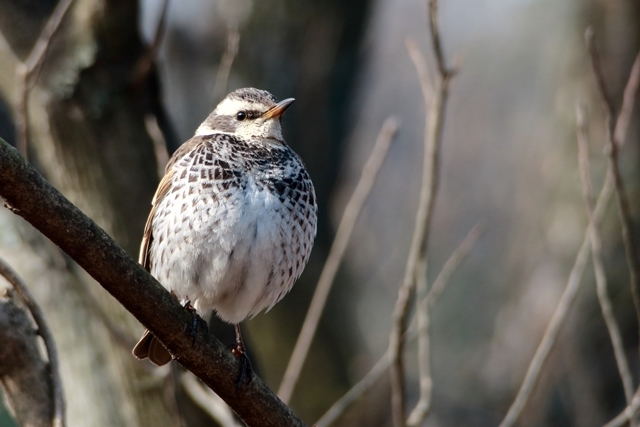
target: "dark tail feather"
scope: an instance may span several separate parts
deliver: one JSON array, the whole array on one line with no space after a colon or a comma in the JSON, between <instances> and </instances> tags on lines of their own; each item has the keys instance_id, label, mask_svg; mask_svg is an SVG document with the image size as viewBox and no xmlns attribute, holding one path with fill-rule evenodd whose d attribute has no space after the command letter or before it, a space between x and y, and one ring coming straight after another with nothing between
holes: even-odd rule
<instances>
[{"instance_id":1,"label":"dark tail feather","mask_svg":"<svg viewBox=\"0 0 640 427\"><path fill-rule=\"evenodd\" d=\"M141 338L135 346L132 352L134 356L141 360L144 359L149 358L150 361L158 366L164 365L168 363L172 360L172 356L168 351L156 338L149 330L146 330Z\"/></svg>"}]
</instances>

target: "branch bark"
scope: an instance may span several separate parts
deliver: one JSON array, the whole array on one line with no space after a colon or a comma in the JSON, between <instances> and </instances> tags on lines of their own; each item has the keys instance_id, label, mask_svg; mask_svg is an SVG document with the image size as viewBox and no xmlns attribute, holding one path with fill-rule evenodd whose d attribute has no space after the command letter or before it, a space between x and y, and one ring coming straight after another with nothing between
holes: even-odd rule
<instances>
[{"instance_id":1,"label":"branch bark","mask_svg":"<svg viewBox=\"0 0 640 427\"><path fill-rule=\"evenodd\" d=\"M220 396L248 426L303 426L302 421L258 378L236 390L236 381L239 366L238 360L216 339L206 333L206 328L199 328L195 340L185 332L192 321L192 316L151 276L121 248L99 227L56 190L7 143L0 139L0 193L11 210L28 221L69 255L145 326L157 336L181 364L191 371Z\"/></svg>"}]
</instances>

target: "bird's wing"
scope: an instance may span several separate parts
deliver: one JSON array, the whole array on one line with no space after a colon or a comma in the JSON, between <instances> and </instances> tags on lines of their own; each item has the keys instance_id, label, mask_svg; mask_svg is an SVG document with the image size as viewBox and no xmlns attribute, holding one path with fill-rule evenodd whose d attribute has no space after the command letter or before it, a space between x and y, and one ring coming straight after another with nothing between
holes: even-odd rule
<instances>
[{"instance_id":1,"label":"bird's wing","mask_svg":"<svg viewBox=\"0 0 640 427\"><path fill-rule=\"evenodd\" d=\"M152 208L145 225L140 252L139 261L142 266L150 272L151 269L149 254L150 247L153 240L152 229L152 224L158 204L168 192L171 187L172 180L176 172L174 168L166 172L164 176L160 182L152 201Z\"/></svg>"}]
</instances>

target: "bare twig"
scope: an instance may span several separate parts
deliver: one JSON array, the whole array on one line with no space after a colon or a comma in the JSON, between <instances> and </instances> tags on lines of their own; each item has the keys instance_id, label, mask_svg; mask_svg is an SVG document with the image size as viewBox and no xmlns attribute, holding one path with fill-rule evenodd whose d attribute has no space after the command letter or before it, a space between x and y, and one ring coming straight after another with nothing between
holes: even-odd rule
<instances>
[{"instance_id":1,"label":"bare twig","mask_svg":"<svg viewBox=\"0 0 640 427\"><path fill-rule=\"evenodd\" d=\"M417 300L416 318L417 322L418 353L419 385L420 395L419 400L407 420L407 425L413 427L419 426L427 416L431 406L431 402L433 383L431 375L430 338L429 330L430 324L430 318L429 303L426 272L427 266L426 256L420 260L417 266L416 290Z\"/></svg>"},{"instance_id":2,"label":"bare twig","mask_svg":"<svg viewBox=\"0 0 640 427\"><path fill-rule=\"evenodd\" d=\"M438 0L429 0L428 7L428 18L433 51L435 55L438 68L438 73L442 76L451 76L455 72L447 66L441 41L438 23Z\"/></svg>"},{"instance_id":3,"label":"bare twig","mask_svg":"<svg viewBox=\"0 0 640 427\"><path fill-rule=\"evenodd\" d=\"M636 392L631 402L621 413L608 423L603 426L606 427L621 427L625 425L629 422L633 420L634 415L640 410L640 389L636 391Z\"/></svg>"},{"instance_id":4,"label":"bare twig","mask_svg":"<svg viewBox=\"0 0 640 427\"><path fill-rule=\"evenodd\" d=\"M397 129L397 120L391 117L385 120L370 156L363 169L361 177L349 201L346 206L333 243L319 279L316 289L288 366L279 389L278 394L285 403L290 399L305 360L337 271L346 249L358 217L366 200L370 193Z\"/></svg>"},{"instance_id":5,"label":"bare twig","mask_svg":"<svg viewBox=\"0 0 640 427\"><path fill-rule=\"evenodd\" d=\"M427 105L431 102L433 95L434 85L429 74L426 59L413 38L407 37L405 41L405 45L412 61L413 62L417 72L425 104Z\"/></svg>"},{"instance_id":6,"label":"bare twig","mask_svg":"<svg viewBox=\"0 0 640 427\"><path fill-rule=\"evenodd\" d=\"M633 398L633 382L625 352L623 343L618 324L613 313L612 305L608 295L607 286L607 280L601 253L601 242L598 227L594 220L591 189L592 187L589 169L588 141L584 108L577 107L577 133L579 166L587 215L590 225L591 250L596 282L596 287L601 309L611 340L619 372L622 382L627 405L630 405Z\"/></svg>"},{"instance_id":7,"label":"bare twig","mask_svg":"<svg viewBox=\"0 0 640 427\"><path fill-rule=\"evenodd\" d=\"M409 310L418 278L417 276L423 269L426 275L426 252L431 220L437 192L439 175L439 152L449 87L453 72L445 66L437 23L437 0L429 0L429 23L434 52L438 63L438 74L435 82L430 82L421 58L413 42L407 41L406 45L411 57L415 63L423 93L426 111L424 138L425 145L422 184L419 203L415 221L414 231L403 280L394 309L392 330L390 336L390 344L392 364L391 371L391 382L393 421L395 427L405 426L405 407L404 364L403 360L404 344L403 334L406 328ZM418 271L417 267L422 261L423 267ZM434 95L429 97L430 92Z\"/></svg>"},{"instance_id":8,"label":"bare twig","mask_svg":"<svg viewBox=\"0 0 640 427\"><path fill-rule=\"evenodd\" d=\"M481 233L480 226L476 225L457 249L452 254L443 267L432 289L428 292L426 273L426 257L421 260L418 265L417 286L417 311L416 309L418 348L418 363L420 379L420 399L407 419L407 425L413 427L421 425L428 414L430 409L433 383L431 375L430 360L430 337L429 333L430 317L429 310L448 282L451 276L461 261L468 253Z\"/></svg>"},{"instance_id":9,"label":"bare twig","mask_svg":"<svg viewBox=\"0 0 640 427\"><path fill-rule=\"evenodd\" d=\"M49 364L52 386L54 409L52 423L52 427L63 427L66 425L65 418L65 404L64 393L59 370L59 360L55 340L42 311L31 294L27 287L21 279L16 273L4 260L0 259L0 273L12 286L31 314L38 328L38 334L42 337L47 353Z\"/></svg>"},{"instance_id":10,"label":"bare twig","mask_svg":"<svg viewBox=\"0 0 640 427\"><path fill-rule=\"evenodd\" d=\"M17 141L17 146L20 153L26 158L30 136L28 121L28 107L29 94L39 75L39 71L48 51L51 40L57 31L73 0L61 0L57 5L42 30L34 46L25 61L17 64L16 74L18 82L19 94L18 104L16 109Z\"/></svg>"},{"instance_id":11,"label":"bare twig","mask_svg":"<svg viewBox=\"0 0 640 427\"><path fill-rule=\"evenodd\" d=\"M484 231L484 226L480 224L476 224L446 261L442 269L433 283L429 291L428 296L430 305L432 306L442 293L449 282L451 277L461 263L467 256L477 241Z\"/></svg>"},{"instance_id":12,"label":"bare twig","mask_svg":"<svg viewBox=\"0 0 640 427\"><path fill-rule=\"evenodd\" d=\"M196 379L196 377L189 373L183 373L180 380L182 387L195 403L222 427L240 427L240 425L236 420L231 410L222 399Z\"/></svg>"},{"instance_id":13,"label":"bare twig","mask_svg":"<svg viewBox=\"0 0 640 427\"><path fill-rule=\"evenodd\" d=\"M161 7L160 16L157 23L152 41L146 52L139 59L134 70L132 81L133 86L136 87L140 85L149 75L157 58L166 30L166 23L168 11L169 0L163 0Z\"/></svg>"},{"instance_id":14,"label":"bare twig","mask_svg":"<svg viewBox=\"0 0 640 427\"><path fill-rule=\"evenodd\" d=\"M238 52L240 39L240 34L237 25L230 25L228 29L227 44L225 51L223 54L217 73L213 93L213 100L217 103L224 97L227 91L228 81L233 63Z\"/></svg>"},{"instance_id":15,"label":"bare twig","mask_svg":"<svg viewBox=\"0 0 640 427\"><path fill-rule=\"evenodd\" d=\"M153 142L155 156L156 158L159 179L160 178L164 177L165 167L170 157L168 152L166 140L162 131L159 126L157 118L155 115L150 114L145 117L145 127L149 136Z\"/></svg>"},{"instance_id":16,"label":"bare twig","mask_svg":"<svg viewBox=\"0 0 640 427\"><path fill-rule=\"evenodd\" d=\"M390 356L391 350L387 350L370 371L342 397L332 405L332 406L315 425L317 427L326 427L332 424L344 411L348 407L371 387L387 370L391 362ZM429 308L433 307L435 303L446 287L453 273L459 264L467 257L482 231L480 226L476 225L469 233L458 247L454 251L445 263L444 266L438 275L431 290L427 296L429 304ZM407 328L406 339L407 344L412 342L418 337L413 323ZM439 292L434 292L436 289L436 283L438 285Z\"/></svg>"},{"instance_id":17,"label":"bare twig","mask_svg":"<svg viewBox=\"0 0 640 427\"><path fill-rule=\"evenodd\" d=\"M540 374L542 368L556 339L561 325L573 301L580 284L580 279L584 271L590 250L591 238L591 223L585 232L583 243L577 255L564 292L530 364L522 384L515 399L499 427L513 426L527 402ZM636 71L639 67L634 64L631 76L627 84L622 105L625 106L617 120L614 132L621 147L625 139L629 118L632 112L638 81ZM610 161L607 171L605 181L598 197L593 213L593 224L597 226L600 222L614 190L614 178Z\"/></svg>"},{"instance_id":18,"label":"bare twig","mask_svg":"<svg viewBox=\"0 0 640 427\"><path fill-rule=\"evenodd\" d=\"M598 87L607 111L607 150L614 179L618 211L622 227L622 234L629 271L632 295L639 325L640 325L640 262L638 258L638 251L634 237L634 231L630 205L622 177L619 164L619 151L622 142L616 139L617 134L614 122L620 117L616 115L612 101L608 94L606 83L602 70L599 54L595 46L593 31L590 27L585 34L587 45L591 56L592 64ZM630 97L629 103L623 103L623 106L630 110L633 106L631 102L635 97L640 79L640 53L639 53L630 74L625 92L625 98ZM624 113L630 117L630 111Z\"/></svg>"}]
</instances>

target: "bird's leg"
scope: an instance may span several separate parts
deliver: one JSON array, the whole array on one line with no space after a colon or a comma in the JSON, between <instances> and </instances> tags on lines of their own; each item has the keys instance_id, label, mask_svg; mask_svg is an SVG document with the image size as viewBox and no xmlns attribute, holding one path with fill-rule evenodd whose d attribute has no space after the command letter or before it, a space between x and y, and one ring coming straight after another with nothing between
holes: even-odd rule
<instances>
[{"instance_id":1,"label":"bird's leg","mask_svg":"<svg viewBox=\"0 0 640 427\"><path fill-rule=\"evenodd\" d=\"M239 324L234 324L235 331L236 335L236 344L232 348L232 352L236 357L240 359L240 372L237 381L236 386L237 386L236 390L241 387L246 377L248 378L248 384L252 381L253 372L250 360L247 354L246 348L243 341Z\"/></svg>"}]
</instances>

